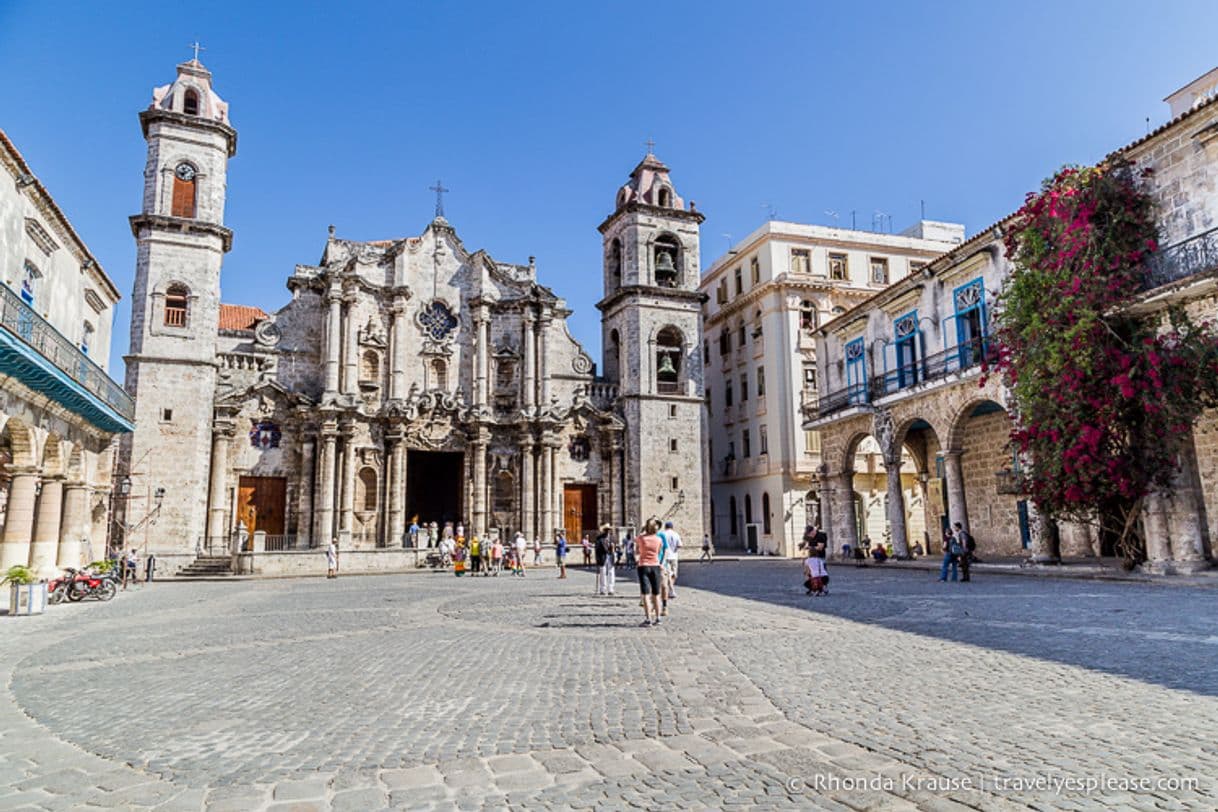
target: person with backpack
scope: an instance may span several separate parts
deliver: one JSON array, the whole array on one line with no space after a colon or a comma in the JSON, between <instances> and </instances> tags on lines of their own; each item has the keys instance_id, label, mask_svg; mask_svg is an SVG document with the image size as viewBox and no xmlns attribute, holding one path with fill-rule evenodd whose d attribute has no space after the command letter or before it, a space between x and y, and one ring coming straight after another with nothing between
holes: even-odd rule
<instances>
[{"instance_id":1,"label":"person with backpack","mask_svg":"<svg viewBox=\"0 0 1218 812\"><path fill-rule=\"evenodd\" d=\"M943 557L939 580L945 583L948 579L949 566L951 571L951 581L955 583L958 579L958 565L962 548L957 537L950 530L945 533L943 544ZM955 527L960 527L958 522Z\"/></svg>"},{"instance_id":2,"label":"person with backpack","mask_svg":"<svg viewBox=\"0 0 1218 812\"><path fill-rule=\"evenodd\" d=\"M960 556L961 582L970 582L970 566L975 557L976 542L968 531L963 528L960 522L954 524L956 538L960 546Z\"/></svg>"},{"instance_id":3,"label":"person with backpack","mask_svg":"<svg viewBox=\"0 0 1218 812\"><path fill-rule=\"evenodd\" d=\"M614 557L614 543L611 525L606 524L601 526L600 531L595 540L595 559L597 567L597 584L596 595L614 595L615 580Z\"/></svg>"}]
</instances>

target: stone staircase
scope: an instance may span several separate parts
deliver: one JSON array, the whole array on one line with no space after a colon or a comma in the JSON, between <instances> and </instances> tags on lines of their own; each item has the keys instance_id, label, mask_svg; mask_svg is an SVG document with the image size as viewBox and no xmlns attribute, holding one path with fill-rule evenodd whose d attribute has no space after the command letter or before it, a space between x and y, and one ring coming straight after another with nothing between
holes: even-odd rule
<instances>
[{"instance_id":1,"label":"stone staircase","mask_svg":"<svg viewBox=\"0 0 1218 812\"><path fill-rule=\"evenodd\" d=\"M207 578L231 576L233 574L231 564L232 560L230 556L210 556L200 555L192 562L177 573L178 577L195 578Z\"/></svg>"}]
</instances>

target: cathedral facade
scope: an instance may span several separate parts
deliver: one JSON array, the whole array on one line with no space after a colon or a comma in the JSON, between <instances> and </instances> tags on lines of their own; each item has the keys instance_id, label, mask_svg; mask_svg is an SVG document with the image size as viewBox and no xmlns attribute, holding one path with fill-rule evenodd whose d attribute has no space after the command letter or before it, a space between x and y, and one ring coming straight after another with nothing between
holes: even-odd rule
<instances>
[{"instance_id":1,"label":"cathedral facade","mask_svg":"<svg viewBox=\"0 0 1218 812\"><path fill-rule=\"evenodd\" d=\"M147 490L164 488L161 504L125 504L129 524L156 510L154 552L173 570L203 556L304 551L337 539L342 550L397 551L412 545L411 523L463 524L471 532L509 538L519 531L548 545L560 530L573 540L607 523L625 533L649 516L671 519L691 539L704 532L706 481L701 448L705 425L698 313L699 214L676 194L665 166L649 152L617 194L613 212L600 226L604 241L603 357L600 369L568 330L569 307L539 280L535 263L512 264L466 248L437 205L436 216L418 236L367 242L342 239L332 227L317 263L297 265L286 281L292 299L275 311L220 303L220 269L233 237L223 223L227 161L236 153L236 132L205 68L193 60L178 66L177 81L154 91L152 105L140 115L148 146L143 211L130 219L138 247L127 385L136 400L136 428L121 447L119 473Z\"/></svg>"}]
</instances>

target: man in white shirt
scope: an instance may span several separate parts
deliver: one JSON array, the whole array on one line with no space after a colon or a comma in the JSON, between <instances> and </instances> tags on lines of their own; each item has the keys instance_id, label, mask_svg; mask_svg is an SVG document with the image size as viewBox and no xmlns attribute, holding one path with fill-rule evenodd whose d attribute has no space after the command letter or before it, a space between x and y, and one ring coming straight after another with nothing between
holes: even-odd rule
<instances>
[{"instance_id":1,"label":"man in white shirt","mask_svg":"<svg viewBox=\"0 0 1218 812\"><path fill-rule=\"evenodd\" d=\"M525 568L524 563L527 546L527 542L523 534L518 532L514 540L515 551L519 565L519 572L523 575Z\"/></svg>"},{"instance_id":2,"label":"man in white shirt","mask_svg":"<svg viewBox=\"0 0 1218 812\"><path fill-rule=\"evenodd\" d=\"M682 545L682 540L679 534L674 528L672 521L667 521L662 534L666 543L666 548L664 556L664 564L670 574L671 585L669 591L671 595L675 597L675 583L678 577L679 557L679 552Z\"/></svg>"}]
</instances>

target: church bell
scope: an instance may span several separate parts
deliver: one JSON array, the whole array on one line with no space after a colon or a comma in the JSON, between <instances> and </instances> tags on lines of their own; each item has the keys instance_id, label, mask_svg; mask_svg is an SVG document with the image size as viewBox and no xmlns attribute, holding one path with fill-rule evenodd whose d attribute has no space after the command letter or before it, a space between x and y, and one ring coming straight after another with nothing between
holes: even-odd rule
<instances>
[{"instance_id":1,"label":"church bell","mask_svg":"<svg viewBox=\"0 0 1218 812\"><path fill-rule=\"evenodd\" d=\"M670 353L663 353L658 369L658 373L663 374L671 374L675 375L677 371L673 364Z\"/></svg>"}]
</instances>

